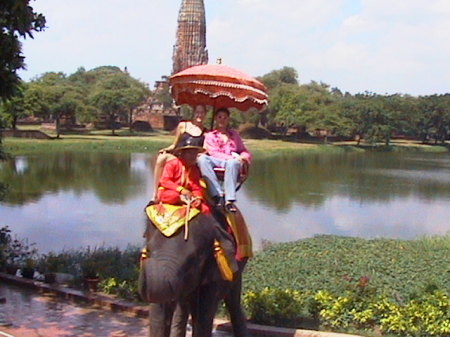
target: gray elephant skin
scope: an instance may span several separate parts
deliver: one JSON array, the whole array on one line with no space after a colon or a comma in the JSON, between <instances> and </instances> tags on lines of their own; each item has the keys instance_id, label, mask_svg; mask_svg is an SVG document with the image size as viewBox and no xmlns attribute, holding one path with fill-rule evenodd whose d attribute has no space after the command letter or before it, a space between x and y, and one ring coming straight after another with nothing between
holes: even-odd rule
<instances>
[{"instance_id":1,"label":"gray elephant skin","mask_svg":"<svg viewBox=\"0 0 450 337\"><path fill-rule=\"evenodd\" d=\"M230 315L234 336L239 337L247 337L248 333L245 316L242 309L241 302L242 271L245 266L246 261L240 261L232 282L225 281L221 276L214 256L213 245L215 239L219 240L227 255L234 259L234 244L233 239L224 228L226 221L222 213L215 211L214 216L206 214L200 214L190 221L188 239L184 240L184 228L172 237L166 237L158 231L152 223L148 221L145 237L149 256L142 263L139 279L139 292L143 300L150 302L149 314L150 324L149 337L184 337L186 324L178 310L173 323L172 318L177 303L182 303L184 308L192 314L192 337L211 337L214 317L217 311L220 300L223 299Z\"/></svg>"}]
</instances>

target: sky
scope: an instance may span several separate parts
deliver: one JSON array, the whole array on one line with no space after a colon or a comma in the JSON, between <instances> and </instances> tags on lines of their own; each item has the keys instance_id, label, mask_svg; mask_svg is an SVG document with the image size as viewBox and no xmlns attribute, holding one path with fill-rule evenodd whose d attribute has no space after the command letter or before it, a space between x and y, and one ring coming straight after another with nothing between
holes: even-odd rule
<instances>
[{"instance_id":1,"label":"sky","mask_svg":"<svg viewBox=\"0 0 450 337\"><path fill-rule=\"evenodd\" d=\"M214 64L219 57L226 65L237 68L253 76L260 76L287 66L292 67L298 72L300 84L305 84L312 81L323 82L344 92L356 93L368 91L380 94L409 94L414 96L450 93L450 0L205 0L209 62ZM26 58L27 70L20 72L20 76L27 81L46 72L59 70L70 76L81 66L88 70L105 65L126 67L130 74L153 87L155 81L172 71L172 55L181 0L34 0L30 6L47 17L47 30L23 41L23 52Z\"/></svg>"}]
</instances>

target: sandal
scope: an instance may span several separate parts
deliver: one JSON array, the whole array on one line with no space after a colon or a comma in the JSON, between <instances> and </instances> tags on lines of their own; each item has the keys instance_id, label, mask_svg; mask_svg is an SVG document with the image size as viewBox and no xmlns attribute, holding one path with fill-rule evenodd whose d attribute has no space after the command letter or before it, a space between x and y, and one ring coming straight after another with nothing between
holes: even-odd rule
<instances>
[{"instance_id":1,"label":"sandal","mask_svg":"<svg viewBox=\"0 0 450 337\"><path fill-rule=\"evenodd\" d=\"M228 212L233 213L237 212L237 209L234 203L235 202L227 202L225 205L225 210Z\"/></svg>"},{"instance_id":2,"label":"sandal","mask_svg":"<svg viewBox=\"0 0 450 337\"><path fill-rule=\"evenodd\" d=\"M219 209L223 207L224 207L224 201L223 196L216 196L214 197L213 198L213 203L214 203L213 205L214 207Z\"/></svg>"}]
</instances>

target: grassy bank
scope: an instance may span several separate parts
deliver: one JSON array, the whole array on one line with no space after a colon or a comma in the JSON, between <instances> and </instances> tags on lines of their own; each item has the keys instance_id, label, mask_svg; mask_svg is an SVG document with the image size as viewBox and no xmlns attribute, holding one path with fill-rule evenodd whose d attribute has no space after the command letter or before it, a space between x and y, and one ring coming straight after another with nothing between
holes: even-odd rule
<instances>
[{"instance_id":1,"label":"grassy bank","mask_svg":"<svg viewBox=\"0 0 450 337\"><path fill-rule=\"evenodd\" d=\"M22 155L43 152L68 151L88 151L111 152L155 152L159 149L168 145L172 142L173 136L167 133L158 132L130 134L126 131L119 131L117 136L112 136L109 132L104 131L91 134L81 135L64 135L59 139L46 140L14 138L4 138L5 150L13 155ZM415 151L438 152L446 152L450 150L450 146L441 146L425 145L418 142L406 141L395 141L388 147L381 145L374 146L365 145L357 146L356 142L341 142L330 144L297 142L278 140L260 140L248 139L244 141L249 149L258 157L286 154L321 153L339 153L361 151Z\"/></svg>"},{"instance_id":2,"label":"grassy bank","mask_svg":"<svg viewBox=\"0 0 450 337\"><path fill-rule=\"evenodd\" d=\"M272 245L256 255L249 263L244 275L244 302L253 321L264 324L326 329L337 331L354 332L368 336L450 336L450 234L446 236L406 240L381 239L369 240L357 238L330 236L320 236L295 242Z\"/></svg>"},{"instance_id":3,"label":"grassy bank","mask_svg":"<svg viewBox=\"0 0 450 337\"><path fill-rule=\"evenodd\" d=\"M428 237L412 240L378 239L369 240L360 238L341 237L325 235L299 241L270 245L258 254L250 262L245 274L245 291L260 291L266 287L283 289L288 288L301 291L314 291L325 290L337 293L342 293L353 283L366 276L377 294L384 294L405 299L413 294L418 293L431 286L435 286L450 293L450 234L446 236Z\"/></svg>"}]
</instances>

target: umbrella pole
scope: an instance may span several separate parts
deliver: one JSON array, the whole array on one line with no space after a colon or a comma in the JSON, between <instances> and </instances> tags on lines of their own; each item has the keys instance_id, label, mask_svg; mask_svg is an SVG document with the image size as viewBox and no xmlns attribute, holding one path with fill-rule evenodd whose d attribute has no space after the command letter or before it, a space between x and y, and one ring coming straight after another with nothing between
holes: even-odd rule
<instances>
[{"instance_id":1,"label":"umbrella pole","mask_svg":"<svg viewBox=\"0 0 450 337\"><path fill-rule=\"evenodd\" d=\"M211 121L210 129L212 132L214 125L214 121L216 113L216 108L217 107L213 106L212 118Z\"/></svg>"}]
</instances>

